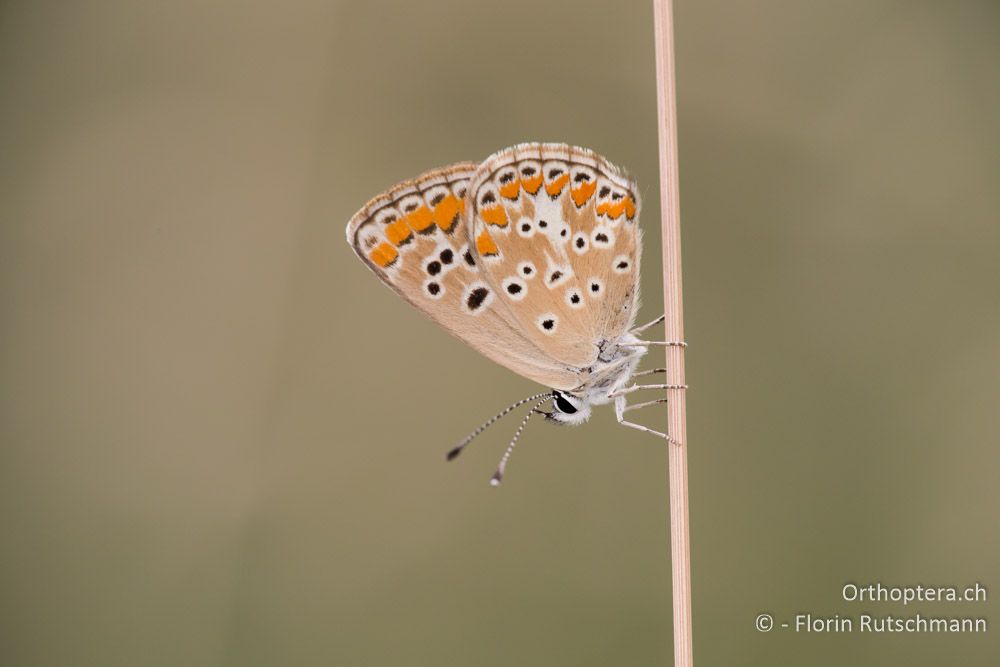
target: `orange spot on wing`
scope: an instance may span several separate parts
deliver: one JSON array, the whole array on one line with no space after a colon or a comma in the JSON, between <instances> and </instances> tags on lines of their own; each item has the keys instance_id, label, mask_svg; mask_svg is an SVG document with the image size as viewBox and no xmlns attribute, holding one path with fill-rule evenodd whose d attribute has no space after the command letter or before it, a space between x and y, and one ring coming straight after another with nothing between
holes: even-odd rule
<instances>
[{"instance_id":1,"label":"orange spot on wing","mask_svg":"<svg viewBox=\"0 0 1000 667\"><path fill-rule=\"evenodd\" d=\"M440 229L446 232L452 231L458 219L459 214L462 207L462 202L457 199L454 195L448 195L440 202L435 206L433 214L434 220Z\"/></svg>"},{"instance_id":2,"label":"orange spot on wing","mask_svg":"<svg viewBox=\"0 0 1000 667\"><path fill-rule=\"evenodd\" d=\"M635 203L631 197L627 196L625 200L625 204L624 208L626 215L630 220L633 219L636 213L636 207Z\"/></svg>"},{"instance_id":3,"label":"orange spot on wing","mask_svg":"<svg viewBox=\"0 0 1000 667\"><path fill-rule=\"evenodd\" d=\"M543 181L543 175L539 174L529 179L525 178L521 178L521 185L525 191L532 195L536 194Z\"/></svg>"},{"instance_id":4,"label":"orange spot on wing","mask_svg":"<svg viewBox=\"0 0 1000 667\"><path fill-rule=\"evenodd\" d=\"M374 263L383 268L387 268L395 262L398 257L398 251L390 244L384 242L372 250L369 256Z\"/></svg>"},{"instance_id":5,"label":"orange spot on wing","mask_svg":"<svg viewBox=\"0 0 1000 667\"><path fill-rule=\"evenodd\" d=\"M580 187L571 191L573 200L577 207L580 207L589 200L594 193L597 187L596 182L592 181L581 184Z\"/></svg>"},{"instance_id":6,"label":"orange spot on wing","mask_svg":"<svg viewBox=\"0 0 1000 667\"><path fill-rule=\"evenodd\" d=\"M606 215L610 208L610 203L606 201L599 204L596 208L596 213L599 215Z\"/></svg>"},{"instance_id":7,"label":"orange spot on wing","mask_svg":"<svg viewBox=\"0 0 1000 667\"><path fill-rule=\"evenodd\" d=\"M482 256L494 256L498 254L498 249L492 238L487 231L483 231L477 238L476 243L477 252Z\"/></svg>"},{"instance_id":8,"label":"orange spot on wing","mask_svg":"<svg viewBox=\"0 0 1000 667\"><path fill-rule=\"evenodd\" d=\"M491 206L491 207L480 210L480 214L484 221L490 224L501 227L506 227L509 223L506 211L502 206Z\"/></svg>"},{"instance_id":9,"label":"orange spot on wing","mask_svg":"<svg viewBox=\"0 0 1000 667\"><path fill-rule=\"evenodd\" d=\"M622 214L624 210L626 205L624 200L623 200L609 206L608 209L607 214L610 218L615 219L619 218Z\"/></svg>"},{"instance_id":10,"label":"orange spot on wing","mask_svg":"<svg viewBox=\"0 0 1000 667\"><path fill-rule=\"evenodd\" d=\"M410 228L417 232L424 232L434 224L433 216L429 208L425 206L421 206L406 215L406 220Z\"/></svg>"},{"instance_id":11,"label":"orange spot on wing","mask_svg":"<svg viewBox=\"0 0 1000 667\"><path fill-rule=\"evenodd\" d=\"M569 180L569 173L565 173L551 183L545 186L546 192L553 197L559 195Z\"/></svg>"},{"instance_id":12,"label":"orange spot on wing","mask_svg":"<svg viewBox=\"0 0 1000 667\"><path fill-rule=\"evenodd\" d=\"M512 181L500 187L499 191L502 196L508 199L512 200L517 198L519 192L520 186L519 180L515 177Z\"/></svg>"},{"instance_id":13,"label":"orange spot on wing","mask_svg":"<svg viewBox=\"0 0 1000 667\"><path fill-rule=\"evenodd\" d=\"M406 242L412 238L412 232L405 218L396 221L387 225L385 232L386 236L394 245L399 246Z\"/></svg>"}]
</instances>

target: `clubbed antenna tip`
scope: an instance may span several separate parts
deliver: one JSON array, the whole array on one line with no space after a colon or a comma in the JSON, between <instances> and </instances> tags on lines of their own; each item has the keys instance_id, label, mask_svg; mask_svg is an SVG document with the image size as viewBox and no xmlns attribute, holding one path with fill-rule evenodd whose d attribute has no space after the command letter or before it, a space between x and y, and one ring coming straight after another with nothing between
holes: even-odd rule
<instances>
[{"instance_id":1,"label":"clubbed antenna tip","mask_svg":"<svg viewBox=\"0 0 1000 667\"><path fill-rule=\"evenodd\" d=\"M502 481L506 466L522 432L533 414L539 412L538 407L549 398L547 396L532 407L523 419L514 434L512 439L504 453L495 472L490 479L490 484L495 487L499 486Z\"/></svg>"},{"instance_id":2,"label":"clubbed antenna tip","mask_svg":"<svg viewBox=\"0 0 1000 667\"><path fill-rule=\"evenodd\" d=\"M461 442L447 453L446 460L451 461L455 459L469 443L498 420L509 413L513 410L527 402L541 398L550 396L552 392L544 392L519 400L485 422L471 433Z\"/></svg>"}]
</instances>

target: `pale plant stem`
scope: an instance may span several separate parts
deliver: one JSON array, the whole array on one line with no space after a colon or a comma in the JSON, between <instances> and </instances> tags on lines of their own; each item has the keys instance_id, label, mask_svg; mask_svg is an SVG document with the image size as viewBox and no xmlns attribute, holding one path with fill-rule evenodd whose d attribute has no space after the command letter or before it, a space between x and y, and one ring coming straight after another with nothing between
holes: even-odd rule
<instances>
[{"instance_id":1,"label":"pale plant stem","mask_svg":"<svg viewBox=\"0 0 1000 667\"><path fill-rule=\"evenodd\" d=\"M666 341L684 341L681 261L675 77L672 5L671 0L654 0L654 19L657 85L660 185L664 292L665 336ZM691 584L690 564L686 415L686 391L680 387L685 387L684 346L665 346L667 374L664 382L677 388L666 389L668 404L668 455L673 606L674 667L693 667Z\"/></svg>"}]
</instances>

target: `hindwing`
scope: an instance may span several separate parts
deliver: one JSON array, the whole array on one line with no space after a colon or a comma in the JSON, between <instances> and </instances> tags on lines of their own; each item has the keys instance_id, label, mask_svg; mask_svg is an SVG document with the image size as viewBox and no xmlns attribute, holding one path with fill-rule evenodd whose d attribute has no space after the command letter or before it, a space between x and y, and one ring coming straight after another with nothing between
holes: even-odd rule
<instances>
[{"instance_id":1,"label":"hindwing","mask_svg":"<svg viewBox=\"0 0 1000 667\"><path fill-rule=\"evenodd\" d=\"M523 336L553 361L583 370L594 363L604 342L615 342L633 325L638 303L641 234L638 223L640 201L635 183L619 169L592 151L562 144L529 143L505 149L485 160L474 172L468 190L467 230L482 276Z\"/></svg>"}]
</instances>

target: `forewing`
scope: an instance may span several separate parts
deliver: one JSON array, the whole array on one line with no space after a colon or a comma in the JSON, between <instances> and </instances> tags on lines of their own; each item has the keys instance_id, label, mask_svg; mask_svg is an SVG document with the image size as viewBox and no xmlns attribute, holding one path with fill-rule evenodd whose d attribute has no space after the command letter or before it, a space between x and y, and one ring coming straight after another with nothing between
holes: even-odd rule
<instances>
[{"instance_id":1,"label":"forewing","mask_svg":"<svg viewBox=\"0 0 1000 667\"><path fill-rule=\"evenodd\" d=\"M491 156L478 167L469 188L469 230L483 276L531 342L551 358L580 369L593 365L603 341L617 341L633 324L638 298L641 235L638 224L639 200L636 185L621 170L590 150L565 145L532 143L515 146Z\"/></svg>"},{"instance_id":2,"label":"forewing","mask_svg":"<svg viewBox=\"0 0 1000 667\"><path fill-rule=\"evenodd\" d=\"M476 164L461 163L426 173L413 180L402 183L370 201L347 224L347 240L361 260L389 287L436 322L492 360L526 377L555 388L571 389L579 383L576 373L562 365L546 358L544 352L518 331L519 325L497 299L498 294L481 273L481 264L468 238L466 191Z\"/></svg>"}]
</instances>

